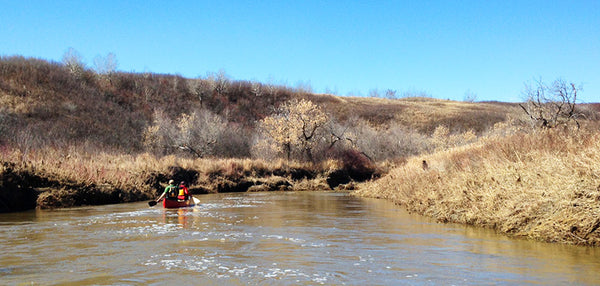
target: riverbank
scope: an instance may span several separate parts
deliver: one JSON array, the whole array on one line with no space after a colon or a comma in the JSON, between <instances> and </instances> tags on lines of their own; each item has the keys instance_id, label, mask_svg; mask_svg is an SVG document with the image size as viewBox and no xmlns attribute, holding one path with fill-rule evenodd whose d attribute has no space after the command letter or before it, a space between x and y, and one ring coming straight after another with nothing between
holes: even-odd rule
<instances>
[{"instance_id":1,"label":"riverbank","mask_svg":"<svg viewBox=\"0 0 600 286\"><path fill-rule=\"evenodd\" d=\"M157 197L170 179L187 182L193 194L266 191L332 189L356 181L363 181L377 175L376 168L363 161L327 161L318 164L291 162L279 160L273 162L245 159L188 159L172 156L158 158L148 154L131 155L100 153L92 155L81 150L72 150L68 153L50 149L24 153L19 150L6 150L2 151L2 161L0 165L0 212L19 211L36 208L54 208L130 202L153 199Z\"/></svg>"},{"instance_id":2,"label":"riverbank","mask_svg":"<svg viewBox=\"0 0 600 286\"><path fill-rule=\"evenodd\" d=\"M534 239L542 241L594 246L600 246L600 135L597 128L569 132L554 130L519 133L505 137L491 137L474 144L412 158L404 165L393 169L381 179L363 184L353 194L359 196L380 198L391 200L412 212L432 217L441 222L455 222L490 228L509 235Z\"/></svg>"}]
</instances>

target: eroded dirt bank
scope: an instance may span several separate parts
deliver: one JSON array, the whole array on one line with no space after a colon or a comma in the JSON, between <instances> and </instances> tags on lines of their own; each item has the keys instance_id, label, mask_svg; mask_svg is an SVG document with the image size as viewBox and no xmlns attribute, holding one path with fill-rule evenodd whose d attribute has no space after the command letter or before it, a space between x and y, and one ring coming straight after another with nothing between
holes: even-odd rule
<instances>
[{"instance_id":1,"label":"eroded dirt bank","mask_svg":"<svg viewBox=\"0 0 600 286\"><path fill-rule=\"evenodd\" d=\"M118 188L108 183L102 184L75 182L64 179L57 179L42 175L32 167L28 168L18 168L13 164L4 162L0 174L0 212L7 212L22 211L38 207L43 208L69 207L83 205L92 205L107 204L138 201L150 198L153 194L148 186L142 186L125 189Z\"/></svg>"}]
</instances>

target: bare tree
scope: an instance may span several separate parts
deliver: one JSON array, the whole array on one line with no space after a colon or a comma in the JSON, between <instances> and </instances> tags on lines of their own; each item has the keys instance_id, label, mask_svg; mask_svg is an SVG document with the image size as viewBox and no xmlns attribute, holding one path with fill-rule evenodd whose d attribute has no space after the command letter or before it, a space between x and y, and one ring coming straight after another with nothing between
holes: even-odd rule
<instances>
[{"instance_id":1,"label":"bare tree","mask_svg":"<svg viewBox=\"0 0 600 286\"><path fill-rule=\"evenodd\" d=\"M203 106L204 101L213 91L216 85L215 85L213 81L209 80L205 80L200 78L195 78L197 79L192 79L188 80L188 86L190 93L191 93L196 96L200 102L201 106Z\"/></svg>"},{"instance_id":2,"label":"bare tree","mask_svg":"<svg viewBox=\"0 0 600 286\"><path fill-rule=\"evenodd\" d=\"M263 93L262 89L262 85L260 83L256 82L252 82L251 85L251 90L253 95L257 97L260 97Z\"/></svg>"},{"instance_id":3,"label":"bare tree","mask_svg":"<svg viewBox=\"0 0 600 286\"><path fill-rule=\"evenodd\" d=\"M413 90L404 91L401 95L400 97L403 98L422 97L423 98L431 98L432 96L430 93L424 90L420 90L412 89Z\"/></svg>"},{"instance_id":4,"label":"bare tree","mask_svg":"<svg viewBox=\"0 0 600 286\"><path fill-rule=\"evenodd\" d=\"M190 152L198 157L203 157L212 154L212 151L219 138L221 133L225 130L227 124L223 118L203 108L202 110L193 112L191 115L182 115L179 120L178 125L180 133L176 142L178 148L189 151Z\"/></svg>"},{"instance_id":5,"label":"bare tree","mask_svg":"<svg viewBox=\"0 0 600 286\"><path fill-rule=\"evenodd\" d=\"M274 80L270 80L266 85L266 91L268 95L273 97L276 96L279 89L279 87L272 81Z\"/></svg>"},{"instance_id":6,"label":"bare tree","mask_svg":"<svg viewBox=\"0 0 600 286\"><path fill-rule=\"evenodd\" d=\"M279 108L275 114L260 121L259 128L266 136L264 137L271 140L273 149L284 153L289 160L293 151L298 150L310 160L314 160L313 155L313 151L319 142L325 141L324 130L329 118L319 107L310 101L293 99L285 103Z\"/></svg>"},{"instance_id":7,"label":"bare tree","mask_svg":"<svg viewBox=\"0 0 600 286\"><path fill-rule=\"evenodd\" d=\"M354 150L363 155L371 161L373 161L373 157L362 150L360 145L362 142L360 136L364 135L356 127L363 122L358 116L353 116L342 124L339 123L334 120L330 121L328 129L329 135L327 151L334 151Z\"/></svg>"},{"instance_id":8,"label":"bare tree","mask_svg":"<svg viewBox=\"0 0 600 286\"><path fill-rule=\"evenodd\" d=\"M465 91L464 98L463 100L466 102L475 102L477 99L477 94L474 92L470 90L466 90L468 91Z\"/></svg>"},{"instance_id":9,"label":"bare tree","mask_svg":"<svg viewBox=\"0 0 600 286\"><path fill-rule=\"evenodd\" d=\"M573 122L579 127L577 119L581 116L576 110L577 95L581 88L572 83L568 83L562 79L557 79L550 85L545 84L540 80L536 81L535 86L527 85L524 93L527 99L526 103L520 104L521 107L530 118L535 125L542 128L553 128L562 125L566 125Z\"/></svg>"},{"instance_id":10,"label":"bare tree","mask_svg":"<svg viewBox=\"0 0 600 286\"><path fill-rule=\"evenodd\" d=\"M377 89L371 89L370 91L369 89L368 95L369 97L376 98L380 97L379 92Z\"/></svg>"},{"instance_id":11,"label":"bare tree","mask_svg":"<svg viewBox=\"0 0 600 286\"><path fill-rule=\"evenodd\" d=\"M144 144L150 150L156 152L170 153L178 150L187 152L198 157L203 157L213 154L213 150L222 134L226 129L227 123L223 118L206 109L202 109L191 114L181 114L175 122L170 119L161 111L156 111L154 115L154 123L146 129L144 136Z\"/></svg>"},{"instance_id":12,"label":"bare tree","mask_svg":"<svg viewBox=\"0 0 600 286\"><path fill-rule=\"evenodd\" d=\"M328 149L332 149L337 146L341 146L338 148L347 149L351 149L356 148L356 143L355 134L351 130L356 124L358 120L358 116L354 116L349 119L343 124L341 124L334 120L331 120L328 125L328 131L329 135L328 144Z\"/></svg>"},{"instance_id":13,"label":"bare tree","mask_svg":"<svg viewBox=\"0 0 600 286\"><path fill-rule=\"evenodd\" d=\"M115 72L118 66L118 62L115 54L111 52L106 55L106 57L103 57L99 55L94 58L94 68L98 74L105 75L109 75Z\"/></svg>"},{"instance_id":14,"label":"bare tree","mask_svg":"<svg viewBox=\"0 0 600 286\"><path fill-rule=\"evenodd\" d=\"M229 89L231 84L231 80L225 72L225 71L220 69L218 73L209 73L206 79L208 83L213 91L220 95L224 95Z\"/></svg>"},{"instance_id":15,"label":"bare tree","mask_svg":"<svg viewBox=\"0 0 600 286\"><path fill-rule=\"evenodd\" d=\"M145 148L154 153L165 154L171 152L171 149L174 148L177 134L177 130L173 121L161 110L155 110L153 117L153 124L147 127L144 133L144 137L143 141Z\"/></svg>"},{"instance_id":16,"label":"bare tree","mask_svg":"<svg viewBox=\"0 0 600 286\"><path fill-rule=\"evenodd\" d=\"M389 99L396 99L397 97L397 91L392 89L389 89L385 90L385 97Z\"/></svg>"},{"instance_id":17,"label":"bare tree","mask_svg":"<svg viewBox=\"0 0 600 286\"><path fill-rule=\"evenodd\" d=\"M422 153L428 149L428 144L427 139L424 135L397 124L393 124L387 128L375 127L371 126L368 122L359 118L356 122L351 123L346 135L346 139L351 141L353 149L358 151L372 161L380 161L390 159L402 158Z\"/></svg>"},{"instance_id":18,"label":"bare tree","mask_svg":"<svg viewBox=\"0 0 600 286\"><path fill-rule=\"evenodd\" d=\"M82 73L85 68L85 64L83 63L81 54L73 48L71 46L63 55L62 60L63 64L68 68L71 73L78 76L82 74Z\"/></svg>"},{"instance_id":19,"label":"bare tree","mask_svg":"<svg viewBox=\"0 0 600 286\"><path fill-rule=\"evenodd\" d=\"M8 129L9 125L9 114L6 109L5 107L0 107L0 143L1 145L7 136L6 133Z\"/></svg>"}]
</instances>

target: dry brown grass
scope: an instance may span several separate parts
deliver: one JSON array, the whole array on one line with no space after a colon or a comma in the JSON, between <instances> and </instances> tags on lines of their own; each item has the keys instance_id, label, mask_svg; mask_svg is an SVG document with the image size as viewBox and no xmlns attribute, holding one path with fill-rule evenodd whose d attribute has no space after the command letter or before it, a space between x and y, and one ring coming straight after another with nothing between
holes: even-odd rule
<instances>
[{"instance_id":1,"label":"dry brown grass","mask_svg":"<svg viewBox=\"0 0 600 286\"><path fill-rule=\"evenodd\" d=\"M26 173L39 178L39 182L28 182L26 188L33 188L41 192L38 205L42 207L55 207L79 205L78 197L87 204L95 204L93 196L86 200L86 192L95 192L103 200L117 190L128 198L122 201L142 200L155 197L164 187L169 179L186 180L190 189L199 193L229 191L247 191L251 185L264 185L263 190L279 190L283 186L294 186L294 190L306 190L311 186L324 185L326 171L340 167L340 163L333 161L326 161L321 164L315 164L277 160L271 162L247 159L192 159L173 156L156 157L147 153L132 155L119 153L111 154L103 152L86 152L85 148L72 146L69 150L48 148L37 150L29 150L25 152L19 149L0 148L0 180L5 172L11 172L20 176ZM100 201L96 203L115 203L119 201ZM6 166L10 166L11 170L4 170Z\"/></svg>"},{"instance_id":2,"label":"dry brown grass","mask_svg":"<svg viewBox=\"0 0 600 286\"><path fill-rule=\"evenodd\" d=\"M92 155L88 153L72 150L69 153L49 148L33 151L29 151L25 153L18 149L3 150L2 161L14 163L18 169L30 169L41 176L60 183L61 182L84 185L94 184L98 185L109 184L117 188L126 189L136 188L143 185L143 178L140 174L147 171L154 170L164 163L159 164L153 157L146 154L136 156L120 154L121 155L114 155L106 153L99 153Z\"/></svg>"},{"instance_id":3,"label":"dry brown grass","mask_svg":"<svg viewBox=\"0 0 600 286\"><path fill-rule=\"evenodd\" d=\"M427 98L408 98L394 99L355 97L340 97L325 95L316 95L310 98L341 121L357 116L369 121L372 125L389 125L393 123L397 123L430 136L439 125L444 125L452 132L463 132L472 130L479 134L490 128L495 124L506 120L510 117L521 117L522 112L517 104L493 102L464 102Z\"/></svg>"},{"instance_id":4,"label":"dry brown grass","mask_svg":"<svg viewBox=\"0 0 600 286\"><path fill-rule=\"evenodd\" d=\"M591 245L600 245L600 146L600 135L596 129L572 133L567 133L557 130L529 133L520 133L506 137L487 138L477 143L410 159L406 164L392 170L383 179L363 185L356 195L390 199L412 211L432 217L444 222L457 222L493 228L505 233L544 241ZM427 162L428 168L424 168L423 160Z\"/></svg>"}]
</instances>

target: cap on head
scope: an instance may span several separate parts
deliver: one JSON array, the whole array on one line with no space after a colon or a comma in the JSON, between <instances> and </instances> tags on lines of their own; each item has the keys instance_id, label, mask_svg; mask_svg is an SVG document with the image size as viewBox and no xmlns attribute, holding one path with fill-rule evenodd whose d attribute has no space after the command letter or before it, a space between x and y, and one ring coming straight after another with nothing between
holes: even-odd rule
<instances>
[{"instance_id":1,"label":"cap on head","mask_svg":"<svg viewBox=\"0 0 600 286\"><path fill-rule=\"evenodd\" d=\"M169 180L169 184L174 184L174 180Z\"/></svg>"}]
</instances>

